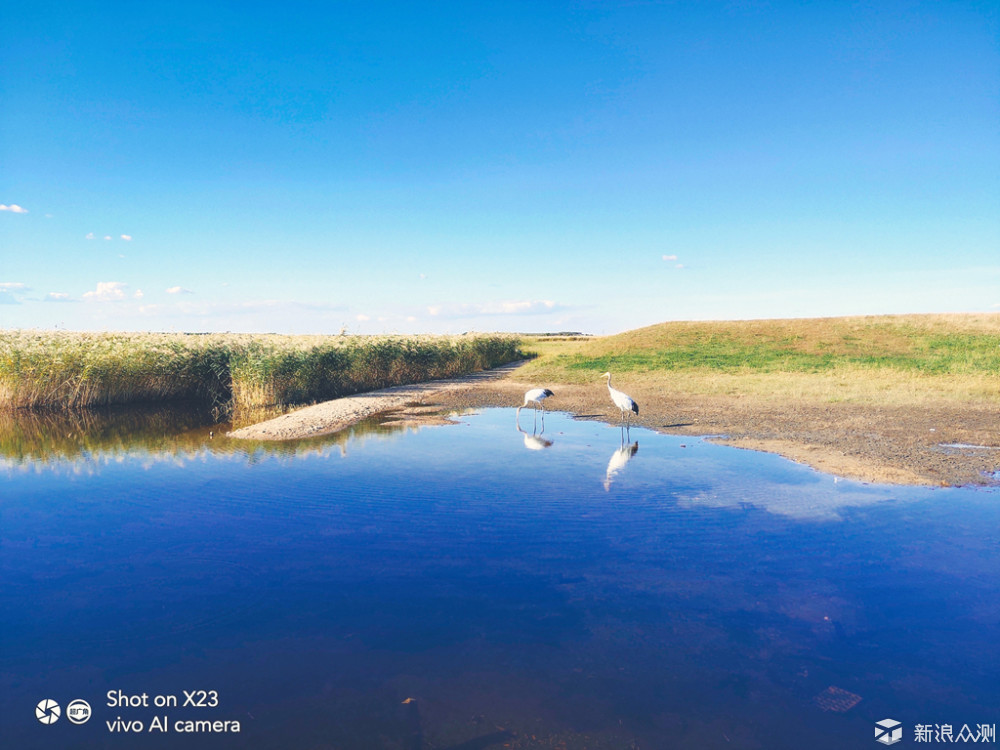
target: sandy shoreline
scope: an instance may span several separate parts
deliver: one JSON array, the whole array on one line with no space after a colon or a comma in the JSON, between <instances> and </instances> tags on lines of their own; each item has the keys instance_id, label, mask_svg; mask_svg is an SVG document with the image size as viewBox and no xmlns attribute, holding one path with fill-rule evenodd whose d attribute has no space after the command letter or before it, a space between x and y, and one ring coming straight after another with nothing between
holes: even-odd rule
<instances>
[{"instance_id":1,"label":"sandy shoreline","mask_svg":"<svg viewBox=\"0 0 1000 750\"><path fill-rule=\"evenodd\" d=\"M456 378L394 387L353 395L308 406L263 422L241 428L228 433L228 437L252 440L292 440L319 436L338 431L369 417L414 403L420 403L429 398L442 398L454 391L474 389L486 389L512 373L523 363L519 362Z\"/></svg>"},{"instance_id":2,"label":"sandy shoreline","mask_svg":"<svg viewBox=\"0 0 1000 750\"><path fill-rule=\"evenodd\" d=\"M615 386L628 391L641 406L639 418L633 423L662 432L698 436L724 436L711 439L737 447L771 452L835 475L872 482L948 486L987 484L1000 470L1000 406L955 404L885 406L842 403L770 402L724 397L666 394L655 388L629 388L629 383L616 381ZM456 379L392 388L321 403L230 433L230 437L261 440L289 440L331 433L378 413L416 403L446 407L520 406L525 390L542 385L556 392L545 404L551 410L566 411L580 417L617 422L619 415L600 380L591 386L523 382L517 379L518 363Z\"/></svg>"}]
</instances>

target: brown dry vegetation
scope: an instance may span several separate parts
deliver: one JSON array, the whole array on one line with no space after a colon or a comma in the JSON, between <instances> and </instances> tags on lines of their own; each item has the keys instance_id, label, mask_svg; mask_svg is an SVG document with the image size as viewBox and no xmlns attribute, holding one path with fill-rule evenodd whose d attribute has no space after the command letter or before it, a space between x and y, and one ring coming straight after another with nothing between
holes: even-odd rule
<instances>
[{"instance_id":1,"label":"brown dry vegetation","mask_svg":"<svg viewBox=\"0 0 1000 750\"><path fill-rule=\"evenodd\" d=\"M309 402L400 384L448 377L489 368L521 358L517 339L507 335L419 336L299 336L219 334L93 333L17 330L0 332L0 409L49 408L75 408L121 404L197 400L213 404L225 412Z\"/></svg>"}]
</instances>

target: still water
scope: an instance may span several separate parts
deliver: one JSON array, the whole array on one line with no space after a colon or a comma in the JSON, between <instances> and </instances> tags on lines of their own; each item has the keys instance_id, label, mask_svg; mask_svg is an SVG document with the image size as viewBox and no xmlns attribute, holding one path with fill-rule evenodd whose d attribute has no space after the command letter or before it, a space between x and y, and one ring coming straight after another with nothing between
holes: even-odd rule
<instances>
[{"instance_id":1,"label":"still water","mask_svg":"<svg viewBox=\"0 0 1000 750\"><path fill-rule=\"evenodd\" d=\"M228 748L466 750L481 748L872 748L876 720L900 720L909 746L917 724L979 727L1000 723L1000 494L996 490L899 488L840 481L776 457L633 428L625 440L618 428L549 412L542 434L525 411L518 431L510 408L455 415L456 425L389 430L370 425L324 440L265 447L209 437L208 427L176 415L123 415L0 427L0 573L0 748ZM64 712L52 725L36 720L36 705L49 698ZM76 726L65 712L75 698L89 702L92 719Z\"/></svg>"}]
</instances>

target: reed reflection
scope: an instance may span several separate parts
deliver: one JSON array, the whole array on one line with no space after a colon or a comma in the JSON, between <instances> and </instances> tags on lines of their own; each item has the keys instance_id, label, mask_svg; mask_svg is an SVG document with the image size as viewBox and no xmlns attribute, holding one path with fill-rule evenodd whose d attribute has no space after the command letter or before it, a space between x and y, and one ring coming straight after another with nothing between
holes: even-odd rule
<instances>
[{"instance_id":1,"label":"reed reflection","mask_svg":"<svg viewBox=\"0 0 1000 750\"><path fill-rule=\"evenodd\" d=\"M337 433L301 440L274 442L236 440L225 437L232 424L215 422L210 412L201 408L177 406L131 407L52 411L42 410L0 411L0 468L12 469L36 467L40 465L98 465L127 456L141 456L146 459L176 462L204 453L255 461L265 455L296 457L313 454L326 454L336 448L343 456L350 441L364 436L397 434L413 427L410 423L400 424L385 423L377 418L363 421Z\"/></svg>"}]
</instances>

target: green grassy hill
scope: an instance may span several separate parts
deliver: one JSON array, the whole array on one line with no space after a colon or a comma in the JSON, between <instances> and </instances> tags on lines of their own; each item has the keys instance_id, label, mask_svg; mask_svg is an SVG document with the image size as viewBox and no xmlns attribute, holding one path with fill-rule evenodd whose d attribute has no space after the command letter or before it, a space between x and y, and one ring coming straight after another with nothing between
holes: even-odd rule
<instances>
[{"instance_id":1,"label":"green grassy hill","mask_svg":"<svg viewBox=\"0 0 1000 750\"><path fill-rule=\"evenodd\" d=\"M519 374L537 382L588 383L609 369L620 379L650 384L655 380L692 393L776 397L795 396L831 400L867 400L881 397L896 400L955 399L1000 400L1000 314L971 314L963 315L916 315L774 320L664 323L606 337L565 340L528 338L524 348L540 356Z\"/></svg>"}]
</instances>

